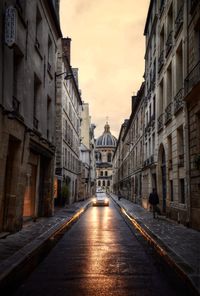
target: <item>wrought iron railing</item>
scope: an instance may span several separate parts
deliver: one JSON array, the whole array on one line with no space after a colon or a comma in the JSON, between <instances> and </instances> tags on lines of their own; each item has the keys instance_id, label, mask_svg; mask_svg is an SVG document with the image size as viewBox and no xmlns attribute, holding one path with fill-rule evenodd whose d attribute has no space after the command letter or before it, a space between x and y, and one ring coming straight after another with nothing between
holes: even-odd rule
<instances>
[{"instance_id":1,"label":"wrought iron railing","mask_svg":"<svg viewBox=\"0 0 200 296\"><path fill-rule=\"evenodd\" d=\"M161 114L158 118L157 124L158 130L158 132L162 130L163 128L164 123L163 122L163 114Z\"/></svg>"},{"instance_id":2,"label":"wrought iron railing","mask_svg":"<svg viewBox=\"0 0 200 296\"><path fill-rule=\"evenodd\" d=\"M165 56L167 57L169 53L172 48L173 42L173 31L171 30L168 35L166 43L166 49Z\"/></svg>"},{"instance_id":3,"label":"wrought iron railing","mask_svg":"<svg viewBox=\"0 0 200 296\"><path fill-rule=\"evenodd\" d=\"M172 118L172 102L170 102L166 108L165 111L165 124L167 124Z\"/></svg>"},{"instance_id":4,"label":"wrought iron railing","mask_svg":"<svg viewBox=\"0 0 200 296\"><path fill-rule=\"evenodd\" d=\"M158 72L160 72L164 64L164 48L160 53L160 55L158 59Z\"/></svg>"},{"instance_id":5,"label":"wrought iron railing","mask_svg":"<svg viewBox=\"0 0 200 296\"><path fill-rule=\"evenodd\" d=\"M183 15L184 3L179 10L175 21L175 38L178 34L178 33L180 30L183 24Z\"/></svg>"},{"instance_id":6,"label":"wrought iron railing","mask_svg":"<svg viewBox=\"0 0 200 296\"><path fill-rule=\"evenodd\" d=\"M175 114L183 108L183 98L184 90L185 89L181 88L176 95L174 99L174 114Z\"/></svg>"},{"instance_id":7,"label":"wrought iron railing","mask_svg":"<svg viewBox=\"0 0 200 296\"><path fill-rule=\"evenodd\" d=\"M185 80L185 95L187 95L196 84L199 83L200 79L200 61L198 61L198 62L188 75Z\"/></svg>"}]
</instances>

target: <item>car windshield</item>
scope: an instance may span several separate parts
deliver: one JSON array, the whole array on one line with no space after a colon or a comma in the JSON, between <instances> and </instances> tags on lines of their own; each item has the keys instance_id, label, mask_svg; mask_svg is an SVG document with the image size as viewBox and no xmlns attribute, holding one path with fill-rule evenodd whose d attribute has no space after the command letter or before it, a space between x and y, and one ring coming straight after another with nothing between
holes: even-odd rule
<instances>
[{"instance_id":1,"label":"car windshield","mask_svg":"<svg viewBox=\"0 0 200 296\"><path fill-rule=\"evenodd\" d=\"M105 199L106 197L106 193L102 192L98 192L97 194L96 192L96 198L99 199Z\"/></svg>"}]
</instances>

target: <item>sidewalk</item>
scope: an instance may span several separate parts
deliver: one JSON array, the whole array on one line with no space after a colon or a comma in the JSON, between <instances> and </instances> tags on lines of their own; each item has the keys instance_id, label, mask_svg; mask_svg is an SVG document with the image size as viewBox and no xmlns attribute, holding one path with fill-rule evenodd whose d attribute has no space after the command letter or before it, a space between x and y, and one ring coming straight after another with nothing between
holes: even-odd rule
<instances>
[{"instance_id":1,"label":"sidewalk","mask_svg":"<svg viewBox=\"0 0 200 296\"><path fill-rule=\"evenodd\" d=\"M153 219L153 216L151 212L149 212L140 206L123 198L118 201L118 196L111 194L112 199L118 204L118 206L125 210L127 215L129 216L133 223L138 229L154 246L158 251L162 253L171 264L186 280L189 280L189 283L200 293L200 232L193 230L175 222L165 218L161 216L157 219Z\"/></svg>"},{"instance_id":2,"label":"sidewalk","mask_svg":"<svg viewBox=\"0 0 200 296\"><path fill-rule=\"evenodd\" d=\"M68 208L59 208L55 209L55 215L52 217L46 217L38 218L36 222L30 221L31 222L26 222L22 230L14 234L10 235L5 238L0 239L0 290L9 284L10 279L16 277L18 272L20 272L21 267L23 268L27 264L28 266L29 261L34 260L34 256L37 257L40 252L49 241L54 239L55 235L71 225L87 208L91 204L91 199L83 201L74 203Z\"/></svg>"}]
</instances>

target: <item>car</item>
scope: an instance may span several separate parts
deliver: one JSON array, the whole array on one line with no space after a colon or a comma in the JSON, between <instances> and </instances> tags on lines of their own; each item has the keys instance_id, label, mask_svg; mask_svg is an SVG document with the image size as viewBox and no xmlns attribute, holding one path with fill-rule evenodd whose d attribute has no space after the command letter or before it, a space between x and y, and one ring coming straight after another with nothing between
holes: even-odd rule
<instances>
[{"instance_id":1,"label":"car","mask_svg":"<svg viewBox=\"0 0 200 296\"><path fill-rule=\"evenodd\" d=\"M106 194L104 193L106 192L97 192L96 195L95 199L94 197L92 202L93 204L93 206L109 206L109 200Z\"/></svg>"}]
</instances>

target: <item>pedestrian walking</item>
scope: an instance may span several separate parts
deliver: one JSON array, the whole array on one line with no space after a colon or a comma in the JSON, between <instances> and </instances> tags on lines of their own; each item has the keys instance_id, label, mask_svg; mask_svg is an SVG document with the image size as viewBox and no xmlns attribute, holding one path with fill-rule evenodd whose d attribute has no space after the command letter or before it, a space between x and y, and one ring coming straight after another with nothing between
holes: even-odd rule
<instances>
[{"instance_id":1,"label":"pedestrian walking","mask_svg":"<svg viewBox=\"0 0 200 296\"><path fill-rule=\"evenodd\" d=\"M149 198L149 202L153 209L153 218L156 218L156 212L158 216L159 214L160 216L160 210L158 206L157 206L159 203L159 198L155 188L152 189L154 190L150 193Z\"/></svg>"}]
</instances>

